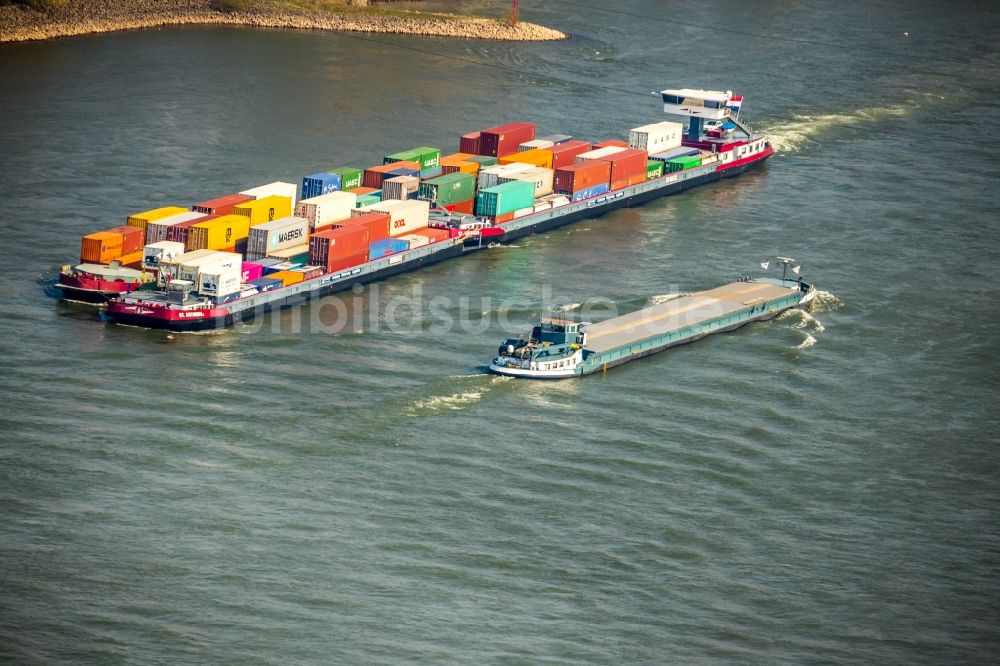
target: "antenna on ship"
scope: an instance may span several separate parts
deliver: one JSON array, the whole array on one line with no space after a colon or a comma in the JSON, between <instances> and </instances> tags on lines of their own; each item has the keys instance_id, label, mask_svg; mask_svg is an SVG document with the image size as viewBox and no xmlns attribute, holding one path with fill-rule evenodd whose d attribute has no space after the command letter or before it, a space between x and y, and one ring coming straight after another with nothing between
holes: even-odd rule
<instances>
[{"instance_id":1,"label":"antenna on ship","mask_svg":"<svg viewBox=\"0 0 1000 666\"><path fill-rule=\"evenodd\" d=\"M782 281L787 281L787 275L788 267L793 266L792 271L797 277L799 274L801 269L801 265L793 265L796 264L795 259L777 256L776 259L782 266Z\"/></svg>"}]
</instances>

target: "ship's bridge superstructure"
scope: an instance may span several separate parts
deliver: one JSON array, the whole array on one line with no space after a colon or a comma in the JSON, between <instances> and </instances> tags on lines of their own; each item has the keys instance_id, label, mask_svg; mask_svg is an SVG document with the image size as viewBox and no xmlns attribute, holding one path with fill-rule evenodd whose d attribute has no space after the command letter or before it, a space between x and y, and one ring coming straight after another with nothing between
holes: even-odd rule
<instances>
[{"instance_id":1,"label":"ship's bridge superstructure","mask_svg":"<svg viewBox=\"0 0 1000 666\"><path fill-rule=\"evenodd\" d=\"M716 91L685 89L668 89L660 91L663 102L663 110L666 114L689 117L687 136L691 141L701 140L705 121L724 121L742 129L750 139L751 131L738 120L738 110L743 98L735 96L731 91ZM735 107L737 113L732 113Z\"/></svg>"}]
</instances>

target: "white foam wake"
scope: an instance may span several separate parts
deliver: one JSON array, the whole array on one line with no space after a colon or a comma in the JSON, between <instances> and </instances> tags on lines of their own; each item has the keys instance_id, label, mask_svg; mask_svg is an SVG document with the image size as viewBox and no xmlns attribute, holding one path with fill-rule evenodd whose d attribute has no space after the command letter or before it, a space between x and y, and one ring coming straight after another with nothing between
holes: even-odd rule
<instances>
[{"instance_id":1,"label":"white foam wake","mask_svg":"<svg viewBox=\"0 0 1000 666\"><path fill-rule=\"evenodd\" d=\"M762 129L777 152L795 152L808 145L816 137L833 128L878 122L889 118L903 116L913 110L914 106L896 105L894 106L862 108L848 113L813 115L795 115L793 120Z\"/></svg>"},{"instance_id":2,"label":"white foam wake","mask_svg":"<svg viewBox=\"0 0 1000 666\"><path fill-rule=\"evenodd\" d=\"M817 341L815 337L808 333L806 333L805 339L798 345L794 348L800 350L804 349L808 349L814 346Z\"/></svg>"},{"instance_id":3,"label":"white foam wake","mask_svg":"<svg viewBox=\"0 0 1000 666\"><path fill-rule=\"evenodd\" d=\"M672 293L670 294L654 295L648 299L648 303L650 306L654 306L677 299L685 295L681 293Z\"/></svg>"}]
</instances>

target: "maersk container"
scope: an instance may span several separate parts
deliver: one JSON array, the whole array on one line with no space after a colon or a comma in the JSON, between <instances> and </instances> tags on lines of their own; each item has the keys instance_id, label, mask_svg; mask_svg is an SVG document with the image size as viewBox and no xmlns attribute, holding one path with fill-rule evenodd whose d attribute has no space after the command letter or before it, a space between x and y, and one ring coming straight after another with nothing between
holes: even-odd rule
<instances>
[{"instance_id":1,"label":"maersk container","mask_svg":"<svg viewBox=\"0 0 1000 666\"><path fill-rule=\"evenodd\" d=\"M168 240L146 245L143 250L143 267L149 269L158 269L162 261L167 262L185 253L185 247L183 243Z\"/></svg>"},{"instance_id":2,"label":"maersk container","mask_svg":"<svg viewBox=\"0 0 1000 666\"><path fill-rule=\"evenodd\" d=\"M250 195L256 200L263 199L272 196L280 196L287 197L290 202L289 206L294 206L297 199L297 186L293 183L279 181L242 191L238 194Z\"/></svg>"},{"instance_id":3,"label":"maersk container","mask_svg":"<svg viewBox=\"0 0 1000 666\"><path fill-rule=\"evenodd\" d=\"M580 154L591 150L591 144L581 141L570 141L558 144L549 149L552 154L552 162L549 168L557 169L574 163L576 157Z\"/></svg>"},{"instance_id":4,"label":"maersk container","mask_svg":"<svg viewBox=\"0 0 1000 666\"><path fill-rule=\"evenodd\" d=\"M610 185L610 163L602 160L586 160L582 163L569 165L555 170L554 175L554 192L570 194L599 185Z\"/></svg>"},{"instance_id":5,"label":"maersk container","mask_svg":"<svg viewBox=\"0 0 1000 666\"><path fill-rule=\"evenodd\" d=\"M547 139L534 139L529 141L523 142L518 146L518 152L523 152L535 149L540 149L549 148L556 144L555 142Z\"/></svg>"},{"instance_id":6,"label":"maersk container","mask_svg":"<svg viewBox=\"0 0 1000 666\"><path fill-rule=\"evenodd\" d=\"M341 176L341 191L349 191L361 186L363 177L362 170L354 167L336 167L338 168L329 169L328 173Z\"/></svg>"},{"instance_id":7,"label":"maersk container","mask_svg":"<svg viewBox=\"0 0 1000 666\"><path fill-rule=\"evenodd\" d=\"M300 200L296 207L295 216L307 219L311 230L316 230L350 217L351 211L357 204L358 196L353 192L346 192L340 191Z\"/></svg>"},{"instance_id":8,"label":"maersk container","mask_svg":"<svg viewBox=\"0 0 1000 666\"><path fill-rule=\"evenodd\" d=\"M272 195L261 198L234 207L234 214L242 215L248 218L251 227L270 222L290 216L292 211L292 199L282 195Z\"/></svg>"},{"instance_id":9,"label":"maersk container","mask_svg":"<svg viewBox=\"0 0 1000 666\"><path fill-rule=\"evenodd\" d=\"M420 184L418 198L429 201L433 205L444 207L448 205L468 200L474 197L476 186L476 177L469 173L455 172L424 181Z\"/></svg>"},{"instance_id":10,"label":"maersk container","mask_svg":"<svg viewBox=\"0 0 1000 666\"><path fill-rule=\"evenodd\" d=\"M127 218L127 225L140 228L145 232L147 226L149 222L158 220L173 215L185 212L189 209L175 206L169 206L150 210L132 215Z\"/></svg>"},{"instance_id":11,"label":"maersk container","mask_svg":"<svg viewBox=\"0 0 1000 666\"><path fill-rule=\"evenodd\" d=\"M606 193L610 190L609 184L604 183L587 188L573 193L570 201L575 202Z\"/></svg>"},{"instance_id":12,"label":"maersk container","mask_svg":"<svg viewBox=\"0 0 1000 666\"><path fill-rule=\"evenodd\" d=\"M646 179L649 180L661 177L664 173L664 162L651 159L647 161L646 170Z\"/></svg>"},{"instance_id":13,"label":"maersk container","mask_svg":"<svg viewBox=\"0 0 1000 666\"><path fill-rule=\"evenodd\" d=\"M305 176L302 181L301 192L301 198L306 199L342 190L342 177L338 174L321 172Z\"/></svg>"},{"instance_id":14,"label":"maersk container","mask_svg":"<svg viewBox=\"0 0 1000 666\"><path fill-rule=\"evenodd\" d=\"M408 175L406 176L396 176L392 178L388 178L383 181L383 187L381 195L381 199L396 199L400 200L416 198L420 184L420 178Z\"/></svg>"},{"instance_id":15,"label":"maersk container","mask_svg":"<svg viewBox=\"0 0 1000 666\"><path fill-rule=\"evenodd\" d=\"M388 200L371 207L372 211L386 213L390 216L390 228L389 237L395 237L411 233L428 225L429 213L429 205L427 201L414 199L402 201Z\"/></svg>"},{"instance_id":16,"label":"maersk container","mask_svg":"<svg viewBox=\"0 0 1000 666\"><path fill-rule=\"evenodd\" d=\"M551 141L555 145L562 144L568 142L572 140L572 136L568 135L555 134L542 137L540 139Z\"/></svg>"},{"instance_id":17,"label":"maersk container","mask_svg":"<svg viewBox=\"0 0 1000 666\"><path fill-rule=\"evenodd\" d=\"M479 154L497 157L517 152L518 145L535 138L536 125L529 123L510 123L481 131L479 141Z\"/></svg>"},{"instance_id":18,"label":"maersk container","mask_svg":"<svg viewBox=\"0 0 1000 666\"><path fill-rule=\"evenodd\" d=\"M660 152L680 146L683 136L683 127L681 123L666 121L656 123L630 129L628 146L635 149L645 150L651 154Z\"/></svg>"},{"instance_id":19,"label":"maersk container","mask_svg":"<svg viewBox=\"0 0 1000 666\"><path fill-rule=\"evenodd\" d=\"M534 199L534 186L533 182L511 181L481 190L477 195L476 208L476 214L495 217L510 213L520 208L533 207Z\"/></svg>"},{"instance_id":20,"label":"maersk container","mask_svg":"<svg viewBox=\"0 0 1000 666\"><path fill-rule=\"evenodd\" d=\"M241 215L232 214L216 217L209 221L197 223L190 227L186 246L186 250L207 249L221 250L235 246L240 241L248 237L249 229L249 219Z\"/></svg>"},{"instance_id":21,"label":"maersk container","mask_svg":"<svg viewBox=\"0 0 1000 666\"><path fill-rule=\"evenodd\" d=\"M250 281L246 283L255 286L259 292L264 292L279 288L283 286L283 282L281 279L277 279L270 277L263 277Z\"/></svg>"},{"instance_id":22,"label":"maersk container","mask_svg":"<svg viewBox=\"0 0 1000 666\"><path fill-rule=\"evenodd\" d=\"M553 193L553 186L554 174L553 170L540 167L533 167L533 168L510 174L499 175L498 179L499 183L514 181L519 181L532 183L534 187L534 198Z\"/></svg>"},{"instance_id":23,"label":"maersk container","mask_svg":"<svg viewBox=\"0 0 1000 666\"><path fill-rule=\"evenodd\" d=\"M404 251L410 248L407 241L400 238L390 238L378 241L369 244L369 252L368 257L370 261L389 255Z\"/></svg>"},{"instance_id":24,"label":"maersk container","mask_svg":"<svg viewBox=\"0 0 1000 666\"><path fill-rule=\"evenodd\" d=\"M576 156L575 162L580 163L586 160L590 160L603 159L627 149L620 146L606 146L604 147L581 153Z\"/></svg>"},{"instance_id":25,"label":"maersk container","mask_svg":"<svg viewBox=\"0 0 1000 666\"><path fill-rule=\"evenodd\" d=\"M162 241L169 240L169 231L170 227L186 222L192 221L199 221L207 215L197 211L185 211L185 212L172 215L156 220L151 221L147 224L145 232L145 243L150 244Z\"/></svg>"},{"instance_id":26,"label":"maersk container","mask_svg":"<svg viewBox=\"0 0 1000 666\"><path fill-rule=\"evenodd\" d=\"M306 218L286 216L282 218L258 225L252 226L249 230L247 249L248 259L256 259L269 254L273 251L296 246L307 242L309 229L309 222Z\"/></svg>"},{"instance_id":27,"label":"maersk container","mask_svg":"<svg viewBox=\"0 0 1000 666\"><path fill-rule=\"evenodd\" d=\"M650 154L650 159L656 160L664 162L677 157L695 156L700 154L700 149L682 146L654 154Z\"/></svg>"},{"instance_id":28,"label":"maersk container","mask_svg":"<svg viewBox=\"0 0 1000 666\"><path fill-rule=\"evenodd\" d=\"M219 197L198 203L192 206L192 210L208 215L220 215L233 214L233 207L254 199L254 196L243 194L230 194Z\"/></svg>"}]
</instances>

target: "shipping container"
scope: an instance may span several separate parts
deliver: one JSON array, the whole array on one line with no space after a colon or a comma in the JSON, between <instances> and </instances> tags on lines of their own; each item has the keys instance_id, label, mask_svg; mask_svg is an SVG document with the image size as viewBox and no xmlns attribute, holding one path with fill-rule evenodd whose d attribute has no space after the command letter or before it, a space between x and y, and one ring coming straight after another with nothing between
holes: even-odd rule
<instances>
[{"instance_id":1,"label":"shipping container","mask_svg":"<svg viewBox=\"0 0 1000 666\"><path fill-rule=\"evenodd\" d=\"M333 223L350 217L351 211L357 204L358 197L355 190L348 192L334 192L319 196L300 200L296 207L295 215L308 220L310 229L315 230L328 226Z\"/></svg>"},{"instance_id":2,"label":"shipping container","mask_svg":"<svg viewBox=\"0 0 1000 666\"><path fill-rule=\"evenodd\" d=\"M700 150L697 148L683 146L650 155L650 159L656 160L664 162L677 157L694 156L700 154Z\"/></svg>"},{"instance_id":3,"label":"shipping container","mask_svg":"<svg viewBox=\"0 0 1000 666\"><path fill-rule=\"evenodd\" d=\"M702 161L700 157L692 156L686 156L669 159L666 163L666 170L669 172L677 171L698 166L700 166Z\"/></svg>"},{"instance_id":4,"label":"shipping container","mask_svg":"<svg viewBox=\"0 0 1000 666\"><path fill-rule=\"evenodd\" d=\"M134 226L127 225L123 225L106 230L113 233L118 233L122 235L122 255L130 255L136 252L141 252L144 246L144 231Z\"/></svg>"},{"instance_id":5,"label":"shipping container","mask_svg":"<svg viewBox=\"0 0 1000 666\"><path fill-rule=\"evenodd\" d=\"M610 147L629 148L629 144L625 141L617 140L607 140L598 143L594 145L594 149L600 149Z\"/></svg>"},{"instance_id":6,"label":"shipping container","mask_svg":"<svg viewBox=\"0 0 1000 666\"><path fill-rule=\"evenodd\" d=\"M518 162L503 164L485 168L480 170L477 176L477 189L481 190L498 185L500 176L512 174L534 168L534 165Z\"/></svg>"},{"instance_id":7,"label":"shipping container","mask_svg":"<svg viewBox=\"0 0 1000 666\"><path fill-rule=\"evenodd\" d=\"M573 193L571 197L571 202L576 202L606 193L610 190L608 183L605 183L592 186Z\"/></svg>"},{"instance_id":8,"label":"shipping container","mask_svg":"<svg viewBox=\"0 0 1000 666\"><path fill-rule=\"evenodd\" d=\"M341 176L341 191L350 191L362 186L362 170L354 167L337 167L328 170L328 173Z\"/></svg>"},{"instance_id":9,"label":"shipping container","mask_svg":"<svg viewBox=\"0 0 1000 666\"><path fill-rule=\"evenodd\" d=\"M242 215L248 218L251 227L270 222L290 216L292 211L292 200L286 196L278 195L266 196L234 207L234 214Z\"/></svg>"},{"instance_id":10,"label":"shipping container","mask_svg":"<svg viewBox=\"0 0 1000 666\"><path fill-rule=\"evenodd\" d=\"M276 220L258 225L251 226L249 230L247 249L248 259L253 260L265 256L276 250L292 247L308 242L309 222L306 218L286 216Z\"/></svg>"},{"instance_id":11,"label":"shipping container","mask_svg":"<svg viewBox=\"0 0 1000 666\"><path fill-rule=\"evenodd\" d=\"M168 240L146 245L143 249L143 266L148 269L158 269L162 261L167 262L185 253L185 248L183 243Z\"/></svg>"},{"instance_id":12,"label":"shipping container","mask_svg":"<svg viewBox=\"0 0 1000 666\"><path fill-rule=\"evenodd\" d=\"M420 147L395 153L384 157L384 164L388 164L398 162L416 162L420 171L431 169L439 166L441 152L439 148Z\"/></svg>"},{"instance_id":13,"label":"shipping container","mask_svg":"<svg viewBox=\"0 0 1000 666\"><path fill-rule=\"evenodd\" d=\"M197 290L199 294L207 296L221 297L240 292L242 284L240 266L222 269L210 268L201 271L198 276Z\"/></svg>"},{"instance_id":14,"label":"shipping container","mask_svg":"<svg viewBox=\"0 0 1000 666\"><path fill-rule=\"evenodd\" d=\"M242 266L241 279L243 283L248 283L263 276L263 264L259 262L249 262L243 261Z\"/></svg>"},{"instance_id":15,"label":"shipping container","mask_svg":"<svg viewBox=\"0 0 1000 666\"><path fill-rule=\"evenodd\" d=\"M395 162L371 167L364 169L363 186L381 189L383 180L387 177L386 174L391 174L388 178L397 175L419 175L419 163L412 161L399 161ZM409 171L402 172L399 170L404 168Z\"/></svg>"},{"instance_id":16,"label":"shipping container","mask_svg":"<svg viewBox=\"0 0 1000 666\"><path fill-rule=\"evenodd\" d=\"M376 191L376 193L368 194L358 197L356 203L355 209L367 208L373 205L380 203L382 200L381 195L381 191Z\"/></svg>"},{"instance_id":17,"label":"shipping container","mask_svg":"<svg viewBox=\"0 0 1000 666\"><path fill-rule=\"evenodd\" d=\"M426 229L403 236L399 236L399 240L406 241L408 248L413 249L424 246L430 243L430 239L426 234L425 236Z\"/></svg>"},{"instance_id":18,"label":"shipping container","mask_svg":"<svg viewBox=\"0 0 1000 666\"><path fill-rule=\"evenodd\" d=\"M426 179L436 177L444 173L442 167L438 166L433 168L425 170L421 170L419 173L419 179Z\"/></svg>"},{"instance_id":19,"label":"shipping container","mask_svg":"<svg viewBox=\"0 0 1000 666\"><path fill-rule=\"evenodd\" d=\"M217 215L202 215L201 217L178 223L167 228L167 240L187 244L190 227L197 223L209 221L221 216Z\"/></svg>"},{"instance_id":20,"label":"shipping container","mask_svg":"<svg viewBox=\"0 0 1000 666\"><path fill-rule=\"evenodd\" d=\"M282 287L284 284L282 280L273 278L269 276L267 277L262 277L248 282L248 284L252 285L258 289L261 293Z\"/></svg>"},{"instance_id":21,"label":"shipping container","mask_svg":"<svg viewBox=\"0 0 1000 666\"><path fill-rule=\"evenodd\" d=\"M548 168L556 169L573 164L577 155L591 150L591 144L580 141L569 141L564 143L558 144L549 149L553 156L552 163Z\"/></svg>"},{"instance_id":22,"label":"shipping container","mask_svg":"<svg viewBox=\"0 0 1000 666\"><path fill-rule=\"evenodd\" d=\"M194 223L201 220L207 216L205 214L197 211L185 211L185 212L172 215L157 220L153 220L148 223L145 230L145 244L155 243L169 239L169 229L173 226L187 222Z\"/></svg>"},{"instance_id":23,"label":"shipping container","mask_svg":"<svg viewBox=\"0 0 1000 666\"><path fill-rule=\"evenodd\" d=\"M188 231L188 240L185 247L189 251L200 249L210 249L221 250L233 247L241 241L248 238L249 228L249 219L241 215L231 214L216 217L211 220L197 223L191 226Z\"/></svg>"},{"instance_id":24,"label":"shipping container","mask_svg":"<svg viewBox=\"0 0 1000 666\"><path fill-rule=\"evenodd\" d=\"M315 234L310 238L309 257L309 264L322 266L327 273L337 269L333 267L341 260L358 256L363 256L366 260L369 247L369 229L367 225L359 225L324 230Z\"/></svg>"},{"instance_id":25,"label":"shipping container","mask_svg":"<svg viewBox=\"0 0 1000 666\"><path fill-rule=\"evenodd\" d=\"M551 150L547 149L538 148L517 153L513 155L505 157L499 160L499 164L524 163L545 168L552 168L553 158L553 154Z\"/></svg>"},{"instance_id":26,"label":"shipping container","mask_svg":"<svg viewBox=\"0 0 1000 666\"><path fill-rule=\"evenodd\" d=\"M390 238L378 241L369 244L369 253L368 257L369 261L407 250L409 246L407 241L400 238Z\"/></svg>"},{"instance_id":27,"label":"shipping container","mask_svg":"<svg viewBox=\"0 0 1000 666\"><path fill-rule=\"evenodd\" d=\"M464 173L473 175L477 174L481 166L476 162L468 160L447 160L442 157L442 174L460 173Z\"/></svg>"},{"instance_id":28,"label":"shipping container","mask_svg":"<svg viewBox=\"0 0 1000 666\"><path fill-rule=\"evenodd\" d=\"M429 202L422 200L408 200L404 201L388 200L369 208L370 210L390 214L390 229L389 236L394 237L407 234L417 229L427 226L429 215Z\"/></svg>"},{"instance_id":29,"label":"shipping container","mask_svg":"<svg viewBox=\"0 0 1000 666\"><path fill-rule=\"evenodd\" d=\"M648 155L645 150L631 149L624 149L602 159L611 164L609 180L611 190L615 190L646 181L646 166Z\"/></svg>"},{"instance_id":30,"label":"shipping container","mask_svg":"<svg viewBox=\"0 0 1000 666\"><path fill-rule=\"evenodd\" d=\"M657 153L680 146L683 136L683 124L675 122L664 121L635 128L629 131L628 146L635 149L645 150L651 154Z\"/></svg>"},{"instance_id":31,"label":"shipping container","mask_svg":"<svg viewBox=\"0 0 1000 666\"><path fill-rule=\"evenodd\" d=\"M123 239L121 234L109 231L102 231L83 236L81 242L81 253L80 257L81 263L88 263L105 264L112 260L119 258L122 254Z\"/></svg>"},{"instance_id":32,"label":"shipping container","mask_svg":"<svg viewBox=\"0 0 1000 666\"><path fill-rule=\"evenodd\" d=\"M238 272L242 265L242 256L235 253L205 250L186 253L176 258L169 264L161 264L161 275L166 272L164 276L173 279L186 280L199 285L199 275L204 271L220 271L234 267Z\"/></svg>"},{"instance_id":33,"label":"shipping container","mask_svg":"<svg viewBox=\"0 0 1000 666\"><path fill-rule=\"evenodd\" d=\"M289 247L272 250L267 253L267 257L281 259L294 264L301 265L308 261L309 243L301 243L301 244Z\"/></svg>"},{"instance_id":34,"label":"shipping container","mask_svg":"<svg viewBox=\"0 0 1000 666\"><path fill-rule=\"evenodd\" d=\"M468 214L470 215L474 213L475 203L475 199L474 197L467 200L445 205L443 207L446 211L463 214Z\"/></svg>"},{"instance_id":35,"label":"shipping container","mask_svg":"<svg viewBox=\"0 0 1000 666\"><path fill-rule=\"evenodd\" d=\"M568 135L555 134L539 138L544 140L551 141L555 145L562 144L568 142L572 140L572 136Z\"/></svg>"},{"instance_id":36,"label":"shipping container","mask_svg":"<svg viewBox=\"0 0 1000 666\"><path fill-rule=\"evenodd\" d=\"M283 286L287 286L301 282L304 280L304 274L290 270L285 270L272 273L268 275L268 278L277 280L281 280Z\"/></svg>"},{"instance_id":37,"label":"shipping container","mask_svg":"<svg viewBox=\"0 0 1000 666\"><path fill-rule=\"evenodd\" d=\"M230 194L219 197L198 203L192 206L192 210L208 215L222 215L233 214L233 207L254 199L254 196L243 194Z\"/></svg>"},{"instance_id":38,"label":"shipping container","mask_svg":"<svg viewBox=\"0 0 1000 666\"><path fill-rule=\"evenodd\" d=\"M307 199L342 190L342 178L339 174L335 174L324 172L319 172L304 177L302 181L301 192L301 199Z\"/></svg>"},{"instance_id":39,"label":"shipping container","mask_svg":"<svg viewBox=\"0 0 1000 666\"><path fill-rule=\"evenodd\" d=\"M511 181L478 191L476 205L476 214L494 217L502 215L520 208L533 206L534 198L534 184L530 182Z\"/></svg>"},{"instance_id":40,"label":"shipping container","mask_svg":"<svg viewBox=\"0 0 1000 666\"><path fill-rule=\"evenodd\" d=\"M481 132L477 131L461 135L459 143L459 152L477 155L479 154Z\"/></svg>"},{"instance_id":41,"label":"shipping container","mask_svg":"<svg viewBox=\"0 0 1000 666\"><path fill-rule=\"evenodd\" d=\"M492 156L474 155L476 156L470 157L468 161L476 163L480 165L480 169L482 168L496 165L498 162L497 158Z\"/></svg>"},{"instance_id":42,"label":"shipping container","mask_svg":"<svg viewBox=\"0 0 1000 666\"><path fill-rule=\"evenodd\" d=\"M517 152L517 147L524 142L535 138L536 125L530 123L510 123L481 131L479 141L479 154L497 157Z\"/></svg>"},{"instance_id":43,"label":"shipping container","mask_svg":"<svg viewBox=\"0 0 1000 666\"><path fill-rule=\"evenodd\" d=\"M576 156L575 162L578 163L588 160L602 159L627 149L619 146L607 146L602 148L597 148L580 154Z\"/></svg>"},{"instance_id":44,"label":"shipping container","mask_svg":"<svg viewBox=\"0 0 1000 666\"><path fill-rule=\"evenodd\" d=\"M325 272L325 267L309 265L291 269L295 272L303 273L303 279L306 280L312 279L321 275Z\"/></svg>"},{"instance_id":45,"label":"shipping container","mask_svg":"<svg viewBox=\"0 0 1000 666\"><path fill-rule=\"evenodd\" d=\"M358 197L368 194L374 194L379 195L381 191L380 189L363 186L359 186L351 191Z\"/></svg>"},{"instance_id":46,"label":"shipping container","mask_svg":"<svg viewBox=\"0 0 1000 666\"><path fill-rule=\"evenodd\" d=\"M272 196L280 196L288 198L290 207L294 207L297 200L297 186L293 183L279 181L242 191L238 194L250 195L256 200L263 199Z\"/></svg>"},{"instance_id":47,"label":"shipping container","mask_svg":"<svg viewBox=\"0 0 1000 666\"><path fill-rule=\"evenodd\" d=\"M499 183L514 181L519 181L532 183L534 190L534 196L535 198L549 194L553 192L554 171L550 169L539 167L534 167L529 169L510 174L501 175L498 179Z\"/></svg>"},{"instance_id":48,"label":"shipping container","mask_svg":"<svg viewBox=\"0 0 1000 666\"><path fill-rule=\"evenodd\" d=\"M421 182L419 177L413 176L394 176L396 177L384 179L381 197L382 200L391 199L396 199L400 200L417 198L417 194Z\"/></svg>"},{"instance_id":49,"label":"shipping container","mask_svg":"<svg viewBox=\"0 0 1000 666\"><path fill-rule=\"evenodd\" d=\"M650 180L661 177L664 173L664 162L651 159L647 161L646 174L646 179Z\"/></svg>"},{"instance_id":50,"label":"shipping container","mask_svg":"<svg viewBox=\"0 0 1000 666\"><path fill-rule=\"evenodd\" d=\"M603 184L608 185L610 181L610 163L602 160L586 160L582 163L569 165L555 170L554 177L554 191L569 194Z\"/></svg>"},{"instance_id":51,"label":"shipping container","mask_svg":"<svg viewBox=\"0 0 1000 666\"><path fill-rule=\"evenodd\" d=\"M435 178L426 180L420 183L418 198L428 201L433 206L445 206L462 201L466 201L474 197L476 186L476 177L468 173L457 172L439 176Z\"/></svg>"},{"instance_id":52,"label":"shipping container","mask_svg":"<svg viewBox=\"0 0 1000 666\"><path fill-rule=\"evenodd\" d=\"M149 222L158 220L173 215L185 212L189 209L175 206L168 206L155 209L132 215L127 218L127 225L140 228L145 232L145 230Z\"/></svg>"},{"instance_id":53,"label":"shipping container","mask_svg":"<svg viewBox=\"0 0 1000 666\"><path fill-rule=\"evenodd\" d=\"M363 226L369 229L368 243L388 238L391 230L391 218L388 213L372 212L363 212L355 215L343 222L343 226Z\"/></svg>"},{"instance_id":54,"label":"shipping container","mask_svg":"<svg viewBox=\"0 0 1000 666\"><path fill-rule=\"evenodd\" d=\"M523 142L518 146L518 152L523 152L535 149L543 148L549 148L556 144L555 142L547 139L534 139L529 141Z\"/></svg>"}]
</instances>

